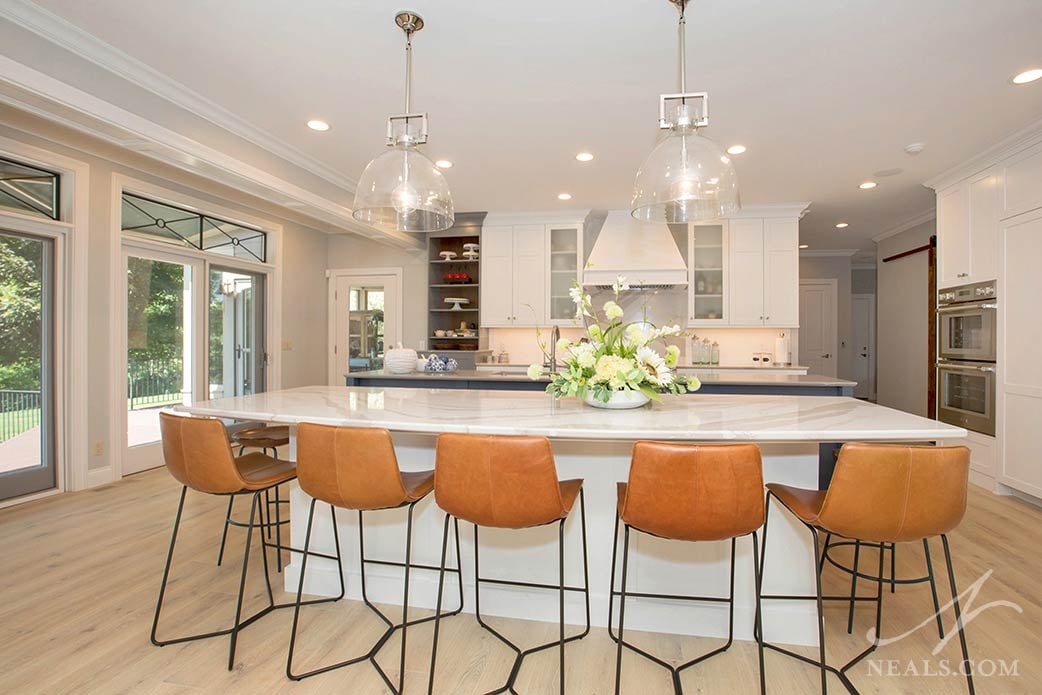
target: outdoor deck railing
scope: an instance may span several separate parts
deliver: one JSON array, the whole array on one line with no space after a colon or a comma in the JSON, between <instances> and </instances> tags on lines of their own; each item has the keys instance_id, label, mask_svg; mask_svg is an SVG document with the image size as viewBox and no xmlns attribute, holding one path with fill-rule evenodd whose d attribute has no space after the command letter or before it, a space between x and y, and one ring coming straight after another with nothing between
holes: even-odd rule
<instances>
[{"instance_id":1,"label":"outdoor deck railing","mask_svg":"<svg viewBox=\"0 0 1042 695\"><path fill-rule=\"evenodd\" d=\"M40 421L42 404L40 391L24 390L0 390L0 443L40 425Z\"/></svg>"}]
</instances>

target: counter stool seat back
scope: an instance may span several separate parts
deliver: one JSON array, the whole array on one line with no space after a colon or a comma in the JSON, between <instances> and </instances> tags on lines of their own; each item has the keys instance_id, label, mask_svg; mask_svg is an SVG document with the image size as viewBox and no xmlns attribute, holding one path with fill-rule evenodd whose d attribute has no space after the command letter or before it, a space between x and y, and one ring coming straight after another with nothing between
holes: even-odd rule
<instances>
[{"instance_id":1,"label":"counter stool seat back","mask_svg":"<svg viewBox=\"0 0 1042 695\"><path fill-rule=\"evenodd\" d=\"M846 444L841 450L829 488L820 502L820 510L815 516L813 507L795 502L801 514L807 514L812 524L844 537L866 541L891 543L914 541L946 534L958 526L966 511L968 490L969 450L963 446L942 447L865 444Z\"/></svg>"},{"instance_id":2,"label":"counter stool seat back","mask_svg":"<svg viewBox=\"0 0 1042 695\"><path fill-rule=\"evenodd\" d=\"M449 433L440 435L437 442L435 473L435 496L438 506L451 515L479 526L518 529L547 524L565 518L571 509L581 488L581 480L559 481L550 442L544 437L522 436L488 436Z\"/></svg>"},{"instance_id":3,"label":"counter stool seat back","mask_svg":"<svg viewBox=\"0 0 1042 695\"><path fill-rule=\"evenodd\" d=\"M217 419L181 416L161 411L160 422L164 461L171 475L182 484L196 491L213 494L230 494L270 487L274 478L292 479L293 466L291 462L278 463L262 454L252 454L236 459L232 453L225 425Z\"/></svg>"},{"instance_id":4,"label":"counter stool seat back","mask_svg":"<svg viewBox=\"0 0 1042 695\"><path fill-rule=\"evenodd\" d=\"M628 483L620 483L619 516L625 523L642 531L669 539L692 541L724 540L749 534L762 526L765 512L760 448L752 444L716 445L688 445L641 441L634 445Z\"/></svg>"},{"instance_id":5,"label":"counter stool seat back","mask_svg":"<svg viewBox=\"0 0 1042 695\"><path fill-rule=\"evenodd\" d=\"M418 500L430 492L434 482L430 473L400 473L391 435L387 430L378 428L350 428L307 423L301 423L297 430L297 476L302 490L312 497L336 507L358 510L372 510L398 507Z\"/></svg>"}]
</instances>

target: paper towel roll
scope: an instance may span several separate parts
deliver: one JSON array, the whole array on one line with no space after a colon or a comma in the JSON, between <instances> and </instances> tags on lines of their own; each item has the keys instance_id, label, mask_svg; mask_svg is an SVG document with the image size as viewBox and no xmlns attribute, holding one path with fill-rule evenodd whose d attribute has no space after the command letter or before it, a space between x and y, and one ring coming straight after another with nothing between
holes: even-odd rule
<instances>
[{"instance_id":1,"label":"paper towel roll","mask_svg":"<svg viewBox=\"0 0 1042 695\"><path fill-rule=\"evenodd\" d=\"M773 360L775 365L786 365L790 364L790 360L789 356L790 352L790 343L788 338L784 334L776 339L775 343Z\"/></svg>"}]
</instances>

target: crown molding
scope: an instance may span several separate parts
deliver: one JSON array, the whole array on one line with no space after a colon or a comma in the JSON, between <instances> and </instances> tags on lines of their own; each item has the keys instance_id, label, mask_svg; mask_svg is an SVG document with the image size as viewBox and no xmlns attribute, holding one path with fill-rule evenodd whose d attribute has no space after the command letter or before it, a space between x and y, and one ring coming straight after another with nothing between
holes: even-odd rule
<instances>
[{"instance_id":1,"label":"crown molding","mask_svg":"<svg viewBox=\"0 0 1042 695\"><path fill-rule=\"evenodd\" d=\"M862 251L861 249L806 249L798 251L801 258L806 257L814 258L815 257L851 257Z\"/></svg>"},{"instance_id":2,"label":"crown molding","mask_svg":"<svg viewBox=\"0 0 1042 695\"><path fill-rule=\"evenodd\" d=\"M260 147L284 160L352 193L357 186L357 182L273 135L257 127L218 104L49 11L27 0L7 0L0 4L0 16L83 58L133 84Z\"/></svg>"},{"instance_id":3,"label":"crown molding","mask_svg":"<svg viewBox=\"0 0 1042 695\"><path fill-rule=\"evenodd\" d=\"M936 214L935 208L931 208L923 212L890 229L872 237L872 241L877 243L883 240L909 230L935 218Z\"/></svg>"},{"instance_id":4,"label":"crown molding","mask_svg":"<svg viewBox=\"0 0 1042 695\"><path fill-rule=\"evenodd\" d=\"M400 232L383 232L354 221L351 208L185 136L0 54L0 101L59 122L76 130L112 143L137 153L301 213L339 229L411 251L426 249L426 239Z\"/></svg>"},{"instance_id":5,"label":"crown molding","mask_svg":"<svg viewBox=\"0 0 1042 695\"><path fill-rule=\"evenodd\" d=\"M1042 118L987 149L983 152L940 174L924 182L924 186L937 190L943 189L992 166L1023 149L1042 141Z\"/></svg>"},{"instance_id":6,"label":"crown molding","mask_svg":"<svg viewBox=\"0 0 1042 695\"><path fill-rule=\"evenodd\" d=\"M510 212L489 212L484 220L483 225L544 224L583 224L591 213L591 209L572 209L570 210Z\"/></svg>"}]
</instances>

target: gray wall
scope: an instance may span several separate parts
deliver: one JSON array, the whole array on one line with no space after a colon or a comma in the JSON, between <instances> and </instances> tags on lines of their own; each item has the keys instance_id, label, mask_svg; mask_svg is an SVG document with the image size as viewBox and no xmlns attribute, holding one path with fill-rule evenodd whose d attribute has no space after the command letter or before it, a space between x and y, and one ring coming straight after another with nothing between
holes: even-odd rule
<instances>
[{"instance_id":1,"label":"gray wall","mask_svg":"<svg viewBox=\"0 0 1042 695\"><path fill-rule=\"evenodd\" d=\"M929 315L928 253L924 252L886 263L881 262L883 258L927 244L935 231L935 221L931 220L910 230L880 241L877 245L877 399L880 404L925 416L927 412Z\"/></svg>"},{"instance_id":2,"label":"gray wall","mask_svg":"<svg viewBox=\"0 0 1042 695\"><path fill-rule=\"evenodd\" d=\"M281 353L283 387L326 383L326 300L324 275L327 235L283 216L284 211L269 203L110 144L0 104L0 135L88 163L90 182L87 301L88 305L87 337L85 347L90 368L87 378L87 399L92 404L87 413L87 434L90 452L70 452L71 456L89 456L88 469L103 469L111 463L111 452L123 443L110 441L109 394L115 379L110 366L113 328L110 324L111 289L110 277L123 269L110 267L110 252L122 241L113 231L111 199L114 173L119 173L199 199L283 225L283 288L282 295L283 341L293 347ZM269 351L279 350L283 346L271 345ZM94 452L99 444L101 453Z\"/></svg>"},{"instance_id":3,"label":"gray wall","mask_svg":"<svg viewBox=\"0 0 1042 695\"><path fill-rule=\"evenodd\" d=\"M851 284L852 294L875 294L877 283L877 272L875 268L853 268L851 274Z\"/></svg>"},{"instance_id":4,"label":"gray wall","mask_svg":"<svg viewBox=\"0 0 1042 695\"><path fill-rule=\"evenodd\" d=\"M851 260L849 256L808 257L800 256L800 279L837 279L837 321L838 351L837 374L838 378L850 378L852 374L851 325Z\"/></svg>"}]
</instances>

